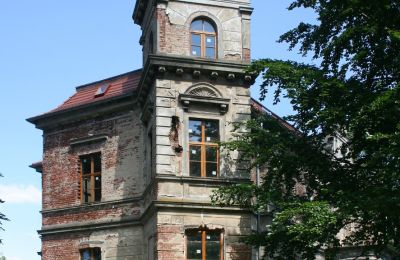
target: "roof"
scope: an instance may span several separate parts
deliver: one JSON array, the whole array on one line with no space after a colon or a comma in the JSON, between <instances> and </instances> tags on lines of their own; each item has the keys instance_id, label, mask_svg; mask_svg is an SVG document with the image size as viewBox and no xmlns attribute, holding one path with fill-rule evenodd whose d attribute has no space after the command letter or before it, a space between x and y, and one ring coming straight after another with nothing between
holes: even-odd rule
<instances>
[{"instance_id":1,"label":"roof","mask_svg":"<svg viewBox=\"0 0 400 260\"><path fill-rule=\"evenodd\" d=\"M42 161L37 162L33 163L30 165L28 166L36 170L36 172L42 173L43 164Z\"/></svg>"},{"instance_id":2,"label":"roof","mask_svg":"<svg viewBox=\"0 0 400 260\"><path fill-rule=\"evenodd\" d=\"M33 117L27 119L27 121L35 124L37 128L42 129L38 124L45 123L47 119L54 118L61 115L65 116L67 113L81 111L85 111L85 113L89 113L88 108L93 108L105 103L116 102L123 99L129 98L136 95L137 90L143 69L141 69L129 72L94 82L76 87L76 92L58 107L43 114Z\"/></svg>"},{"instance_id":3,"label":"roof","mask_svg":"<svg viewBox=\"0 0 400 260\"><path fill-rule=\"evenodd\" d=\"M285 120L264 106L264 105L252 98L251 99L251 106L256 110L264 114L268 114L269 115L273 118L277 120L278 120L278 122L286 128L291 131L298 132L298 131L295 127L290 124Z\"/></svg>"},{"instance_id":4,"label":"roof","mask_svg":"<svg viewBox=\"0 0 400 260\"><path fill-rule=\"evenodd\" d=\"M51 113L79 106L104 100L113 97L120 96L125 94L132 93L137 89L140 79L142 70L140 69L109 78L98 81L80 86L76 87L76 93L69 98L62 104L48 113ZM100 95L95 95L98 89L107 85L106 91Z\"/></svg>"}]
</instances>

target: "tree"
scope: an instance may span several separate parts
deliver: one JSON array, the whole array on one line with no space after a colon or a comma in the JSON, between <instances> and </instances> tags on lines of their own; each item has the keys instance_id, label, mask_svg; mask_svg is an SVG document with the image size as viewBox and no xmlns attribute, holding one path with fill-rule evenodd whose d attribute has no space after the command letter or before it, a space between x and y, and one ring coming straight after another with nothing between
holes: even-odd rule
<instances>
[{"instance_id":1,"label":"tree","mask_svg":"<svg viewBox=\"0 0 400 260\"><path fill-rule=\"evenodd\" d=\"M6 216L6 215L0 212L0 230L3 230L4 232L4 228L1 227L3 223L3 221L9 221L9 220ZM1 198L0 200L0 204L4 203L5 201L4 202ZM3 176L0 172L0 177L4 177ZM0 244L2 243L2 239L0 239Z\"/></svg>"},{"instance_id":2,"label":"tree","mask_svg":"<svg viewBox=\"0 0 400 260\"><path fill-rule=\"evenodd\" d=\"M317 14L317 24L300 23L297 27L282 35L278 41L289 43L291 49L298 47L303 55L312 55L321 65L315 66L288 61L266 59L253 61L248 71L262 74L263 82L259 89L263 99L272 85L276 88L274 93L275 103L279 102L282 96L289 99L296 114L286 117L298 130L294 132L289 130L278 121L267 115L259 115L245 124L250 131L225 144L228 149L240 150L244 159L252 160L252 167L261 166L267 170L261 186L249 185L235 185L221 188L213 194L212 200L221 206L236 204L252 208L256 212L262 213L273 207L274 220L264 233L254 235L245 239L249 244L266 246L268 253L276 259L292 259L300 254L303 259L313 259L316 252L322 249L333 254L340 243L352 245L364 245L366 249L372 249L378 254L388 250L394 257L400 257L400 34L400 0L296 0L288 7L289 11L298 8L312 8ZM343 144L335 151L327 151L326 139L329 135L341 139ZM348 234L345 241L339 241L336 236L342 228L347 228ZM306 187L306 192L292 192L302 184Z\"/></svg>"}]
</instances>

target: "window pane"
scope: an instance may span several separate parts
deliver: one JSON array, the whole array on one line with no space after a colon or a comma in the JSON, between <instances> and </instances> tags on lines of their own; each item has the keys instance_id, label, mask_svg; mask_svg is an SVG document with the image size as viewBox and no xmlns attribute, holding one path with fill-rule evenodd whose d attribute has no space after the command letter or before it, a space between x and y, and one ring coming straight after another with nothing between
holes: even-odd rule
<instances>
[{"instance_id":1,"label":"window pane","mask_svg":"<svg viewBox=\"0 0 400 260\"><path fill-rule=\"evenodd\" d=\"M206 165L206 177L218 177L217 164L218 163L213 163L207 162Z\"/></svg>"},{"instance_id":2,"label":"window pane","mask_svg":"<svg viewBox=\"0 0 400 260\"><path fill-rule=\"evenodd\" d=\"M194 46L201 46L201 36L197 34L192 34L192 43L190 43Z\"/></svg>"},{"instance_id":3,"label":"window pane","mask_svg":"<svg viewBox=\"0 0 400 260\"><path fill-rule=\"evenodd\" d=\"M100 175L98 176L93 177L95 178L95 199L93 200L97 201L100 201L101 199L101 177Z\"/></svg>"},{"instance_id":4,"label":"window pane","mask_svg":"<svg viewBox=\"0 0 400 260\"><path fill-rule=\"evenodd\" d=\"M195 20L197 21L193 21L191 25L191 30L198 31L203 31L202 20Z\"/></svg>"},{"instance_id":5,"label":"window pane","mask_svg":"<svg viewBox=\"0 0 400 260\"><path fill-rule=\"evenodd\" d=\"M91 172L91 161L90 157L83 157L81 158L82 168L82 174L90 174Z\"/></svg>"},{"instance_id":6,"label":"window pane","mask_svg":"<svg viewBox=\"0 0 400 260\"><path fill-rule=\"evenodd\" d=\"M201 243L201 231L197 231L199 232L188 234L187 237L188 244L187 253L187 258L188 260L191 259L193 260L202 259L202 255L201 248L202 248Z\"/></svg>"},{"instance_id":7,"label":"window pane","mask_svg":"<svg viewBox=\"0 0 400 260\"><path fill-rule=\"evenodd\" d=\"M201 175L201 163L199 162L190 162L190 176L200 177Z\"/></svg>"},{"instance_id":8,"label":"window pane","mask_svg":"<svg viewBox=\"0 0 400 260\"><path fill-rule=\"evenodd\" d=\"M213 48L215 48L215 37L213 36L206 36L206 47Z\"/></svg>"},{"instance_id":9,"label":"window pane","mask_svg":"<svg viewBox=\"0 0 400 260\"><path fill-rule=\"evenodd\" d=\"M101 260L101 252L100 248L95 248L93 254L94 252L94 260Z\"/></svg>"},{"instance_id":10,"label":"window pane","mask_svg":"<svg viewBox=\"0 0 400 260\"><path fill-rule=\"evenodd\" d=\"M219 260L220 258L220 233L212 232L208 232L206 235L206 254L207 260Z\"/></svg>"},{"instance_id":11,"label":"window pane","mask_svg":"<svg viewBox=\"0 0 400 260\"><path fill-rule=\"evenodd\" d=\"M208 58L215 58L215 49L213 48L206 48L206 50L205 57Z\"/></svg>"},{"instance_id":12,"label":"window pane","mask_svg":"<svg viewBox=\"0 0 400 260\"><path fill-rule=\"evenodd\" d=\"M206 32L210 32L214 33L215 31L214 26L210 23L208 21L204 21L204 31Z\"/></svg>"},{"instance_id":13,"label":"window pane","mask_svg":"<svg viewBox=\"0 0 400 260\"><path fill-rule=\"evenodd\" d=\"M101 187L101 176L99 175L94 177L95 179L95 189L100 189Z\"/></svg>"},{"instance_id":14,"label":"window pane","mask_svg":"<svg viewBox=\"0 0 400 260\"><path fill-rule=\"evenodd\" d=\"M101 201L101 190L97 189L95 191L95 200L93 201Z\"/></svg>"},{"instance_id":15,"label":"window pane","mask_svg":"<svg viewBox=\"0 0 400 260\"><path fill-rule=\"evenodd\" d=\"M217 162L217 155L218 147L211 146L207 146L206 149L206 161L211 162Z\"/></svg>"},{"instance_id":16,"label":"window pane","mask_svg":"<svg viewBox=\"0 0 400 260\"><path fill-rule=\"evenodd\" d=\"M192 46L191 51L191 55L194 56L199 56L200 58L201 54L201 47L196 46Z\"/></svg>"},{"instance_id":17,"label":"window pane","mask_svg":"<svg viewBox=\"0 0 400 260\"><path fill-rule=\"evenodd\" d=\"M205 124L205 134L206 142L214 142L219 141L219 122L217 121L206 121Z\"/></svg>"},{"instance_id":18,"label":"window pane","mask_svg":"<svg viewBox=\"0 0 400 260\"><path fill-rule=\"evenodd\" d=\"M190 120L189 123L189 140L193 142L201 142L201 134L202 128L201 121L197 120Z\"/></svg>"},{"instance_id":19,"label":"window pane","mask_svg":"<svg viewBox=\"0 0 400 260\"><path fill-rule=\"evenodd\" d=\"M189 150L190 154L190 161L201 161L201 146L197 146L191 145Z\"/></svg>"},{"instance_id":20,"label":"window pane","mask_svg":"<svg viewBox=\"0 0 400 260\"><path fill-rule=\"evenodd\" d=\"M91 260L90 257L91 259L90 255L90 251L89 250L85 250L81 252L81 256L82 260Z\"/></svg>"},{"instance_id":21,"label":"window pane","mask_svg":"<svg viewBox=\"0 0 400 260\"><path fill-rule=\"evenodd\" d=\"M99 173L97 172L101 172L101 155L99 154L95 154L94 156L93 154L94 166L94 172Z\"/></svg>"},{"instance_id":22,"label":"window pane","mask_svg":"<svg viewBox=\"0 0 400 260\"><path fill-rule=\"evenodd\" d=\"M82 190L83 188L83 196L84 202L89 202L90 194L90 187L91 189L90 181L90 177L85 177L81 180L83 181L82 186L83 184Z\"/></svg>"}]
</instances>

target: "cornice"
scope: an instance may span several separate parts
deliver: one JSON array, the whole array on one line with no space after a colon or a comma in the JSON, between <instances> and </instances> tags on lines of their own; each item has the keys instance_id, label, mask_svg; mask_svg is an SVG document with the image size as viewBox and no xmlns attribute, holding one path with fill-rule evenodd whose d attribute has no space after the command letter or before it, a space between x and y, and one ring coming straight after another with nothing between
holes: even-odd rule
<instances>
[{"instance_id":1,"label":"cornice","mask_svg":"<svg viewBox=\"0 0 400 260\"><path fill-rule=\"evenodd\" d=\"M134 92L98 101L57 111L51 112L31 118L25 119L29 122L35 125L36 128L43 130L50 128L54 126L58 126L67 124L90 118L125 109L130 109L136 102L136 96L137 92L135 90Z\"/></svg>"},{"instance_id":2,"label":"cornice","mask_svg":"<svg viewBox=\"0 0 400 260\"><path fill-rule=\"evenodd\" d=\"M231 84L249 87L255 82L256 75L252 74L246 72L246 68L249 66L249 62L244 62L220 60L169 55L164 55L158 54L156 55L149 55L143 70L141 79L138 88L138 100L141 105L143 105L149 91L149 86L155 79L167 77L181 77L185 74L189 75L195 79L202 77L209 77L210 80L225 79Z\"/></svg>"}]
</instances>

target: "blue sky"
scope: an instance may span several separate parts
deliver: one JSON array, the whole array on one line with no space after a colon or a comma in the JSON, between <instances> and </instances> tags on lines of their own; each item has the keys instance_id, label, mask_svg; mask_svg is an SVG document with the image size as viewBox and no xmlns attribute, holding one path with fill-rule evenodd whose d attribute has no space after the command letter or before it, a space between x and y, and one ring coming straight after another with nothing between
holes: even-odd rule
<instances>
[{"instance_id":1,"label":"blue sky","mask_svg":"<svg viewBox=\"0 0 400 260\"><path fill-rule=\"evenodd\" d=\"M42 157L42 133L24 120L28 118L46 112L60 104L67 98L73 94L76 86L95 81L142 67L141 48L139 44L140 31L130 18L136 0L120 0L116 1L102 0L1 0L0 5L0 115L2 126L0 130L0 171L4 176L0 181L0 198L7 201L0 206L0 211L6 214L11 221L3 223L5 231L0 233L3 243L0 247L0 256L5 255L8 260L40 260L35 252L40 251L40 240L36 231L41 227L40 175L27 166L33 162L40 161ZM252 58L302 59L297 54L287 52L287 45L275 43L278 36L301 21L314 19L310 11L287 12L286 7L290 4L290 0L253 0L254 13L252 19ZM287 103L274 107L266 100L265 105L281 116L291 111ZM253 96L257 97L257 85L251 88Z\"/></svg>"}]
</instances>

